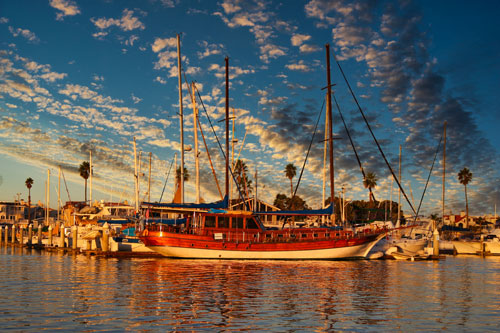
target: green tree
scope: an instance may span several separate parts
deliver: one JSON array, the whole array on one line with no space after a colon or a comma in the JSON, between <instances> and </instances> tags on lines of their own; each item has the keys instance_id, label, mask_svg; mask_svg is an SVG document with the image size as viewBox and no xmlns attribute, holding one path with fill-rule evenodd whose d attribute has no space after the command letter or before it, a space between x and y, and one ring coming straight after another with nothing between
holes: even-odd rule
<instances>
[{"instance_id":1,"label":"green tree","mask_svg":"<svg viewBox=\"0 0 500 333\"><path fill-rule=\"evenodd\" d=\"M85 202L87 202L87 179L89 178L90 174L90 166L89 162L85 161L81 163L79 167L79 173L81 177L85 180Z\"/></svg>"},{"instance_id":2,"label":"green tree","mask_svg":"<svg viewBox=\"0 0 500 333\"><path fill-rule=\"evenodd\" d=\"M184 166L184 170L183 174L184 178L184 182L185 182L189 181L190 177L190 175L187 169ZM178 183L180 182L181 174L181 167L179 166L176 171L176 182Z\"/></svg>"},{"instance_id":3,"label":"green tree","mask_svg":"<svg viewBox=\"0 0 500 333\"><path fill-rule=\"evenodd\" d=\"M281 210L289 210L291 206L292 208L293 206L292 210L309 210L310 208L307 204L301 197L297 195L292 198L294 199L291 199L284 194L278 193L274 201L273 205L277 207Z\"/></svg>"},{"instance_id":4,"label":"green tree","mask_svg":"<svg viewBox=\"0 0 500 333\"><path fill-rule=\"evenodd\" d=\"M293 164L289 163L291 164L286 165L285 172L287 179L288 177L290 181L291 191L291 197L293 197L293 185L292 180L293 178L296 174L296 168Z\"/></svg>"},{"instance_id":5,"label":"green tree","mask_svg":"<svg viewBox=\"0 0 500 333\"><path fill-rule=\"evenodd\" d=\"M468 228L469 222L468 206L467 187L468 183L472 180L472 174L468 168L463 168L458 174L458 179L460 183L464 185L465 194L466 206L466 228Z\"/></svg>"},{"instance_id":6,"label":"green tree","mask_svg":"<svg viewBox=\"0 0 500 333\"><path fill-rule=\"evenodd\" d=\"M252 182L248 177L248 168L245 162L244 162L239 159L238 159L235 165L234 172L236 177L236 181L239 188L239 189L245 193L251 194L253 189L252 188Z\"/></svg>"},{"instance_id":7,"label":"green tree","mask_svg":"<svg viewBox=\"0 0 500 333\"><path fill-rule=\"evenodd\" d=\"M363 181L363 184L365 188L369 189L369 202L375 201L375 199L372 190L374 188L377 186L377 182L378 180L376 176L373 172L367 172L365 177Z\"/></svg>"},{"instance_id":8,"label":"green tree","mask_svg":"<svg viewBox=\"0 0 500 333\"><path fill-rule=\"evenodd\" d=\"M28 178L27 178L25 182L25 186L27 187L29 192L28 197L28 223L31 224L31 197L30 193L32 186L34 182L32 178L30 177Z\"/></svg>"}]
</instances>

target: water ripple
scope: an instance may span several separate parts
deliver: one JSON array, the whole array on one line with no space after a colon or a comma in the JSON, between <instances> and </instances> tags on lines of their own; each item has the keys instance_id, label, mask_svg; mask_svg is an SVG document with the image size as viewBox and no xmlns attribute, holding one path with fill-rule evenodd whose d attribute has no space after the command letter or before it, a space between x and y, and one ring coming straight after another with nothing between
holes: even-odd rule
<instances>
[{"instance_id":1,"label":"water ripple","mask_svg":"<svg viewBox=\"0 0 500 333\"><path fill-rule=\"evenodd\" d=\"M175 331L236 331L381 331L450 330L495 331L500 317L500 294L499 289L500 258L453 257L437 262L362 261L237 261L146 259L111 259L40 252L8 247L0 247L0 330L33 331L49 330L116 331L130 330Z\"/></svg>"}]
</instances>

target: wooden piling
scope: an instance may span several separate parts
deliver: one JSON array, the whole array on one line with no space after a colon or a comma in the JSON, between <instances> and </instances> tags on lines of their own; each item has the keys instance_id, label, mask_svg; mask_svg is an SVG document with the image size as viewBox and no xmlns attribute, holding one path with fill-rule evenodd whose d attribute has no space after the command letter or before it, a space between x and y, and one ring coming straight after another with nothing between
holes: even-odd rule
<instances>
[{"instance_id":1,"label":"wooden piling","mask_svg":"<svg viewBox=\"0 0 500 333\"><path fill-rule=\"evenodd\" d=\"M9 229L8 225L5 225L4 235L5 245L9 244L8 243L8 233Z\"/></svg>"},{"instance_id":2,"label":"wooden piling","mask_svg":"<svg viewBox=\"0 0 500 333\"><path fill-rule=\"evenodd\" d=\"M65 238L64 223L61 223L60 228L60 233L59 246L60 248L64 248L65 246Z\"/></svg>"},{"instance_id":3,"label":"wooden piling","mask_svg":"<svg viewBox=\"0 0 500 333\"><path fill-rule=\"evenodd\" d=\"M77 249L77 242L78 234L78 230L77 226L73 226L72 231L72 249L75 250Z\"/></svg>"},{"instance_id":4,"label":"wooden piling","mask_svg":"<svg viewBox=\"0 0 500 333\"><path fill-rule=\"evenodd\" d=\"M48 246L52 246L52 236L53 238L52 232L53 228L52 230L52 225L49 225L48 232Z\"/></svg>"},{"instance_id":5,"label":"wooden piling","mask_svg":"<svg viewBox=\"0 0 500 333\"><path fill-rule=\"evenodd\" d=\"M2 245L3 241L3 226L0 226L0 246Z\"/></svg>"},{"instance_id":6,"label":"wooden piling","mask_svg":"<svg viewBox=\"0 0 500 333\"><path fill-rule=\"evenodd\" d=\"M16 230L15 230L16 228L14 224L13 223L11 230L11 243L14 244L15 244L16 240L16 236L15 234Z\"/></svg>"},{"instance_id":7,"label":"wooden piling","mask_svg":"<svg viewBox=\"0 0 500 333\"><path fill-rule=\"evenodd\" d=\"M102 246L102 251L104 252L108 252L109 250L109 227L106 222L106 224L103 228Z\"/></svg>"},{"instance_id":8,"label":"wooden piling","mask_svg":"<svg viewBox=\"0 0 500 333\"><path fill-rule=\"evenodd\" d=\"M20 240L20 245L23 246L24 244L24 235L23 233L24 229L20 224L19 229L20 235L19 242Z\"/></svg>"},{"instance_id":9,"label":"wooden piling","mask_svg":"<svg viewBox=\"0 0 500 333\"><path fill-rule=\"evenodd\" d=\"M33 229L33 225L30 223L28 227L28 245L32 245Z\"/></svg>"},{"instance_id":10,"label":"wooden piling","mask_svg":"<svg viewBox=\"0 0 500 333\"><path fill-rule=\"evenodd\" d=\"M42 227L39 223L38 230L38 245L42 245Z\"/></svg>"}]
</instances>

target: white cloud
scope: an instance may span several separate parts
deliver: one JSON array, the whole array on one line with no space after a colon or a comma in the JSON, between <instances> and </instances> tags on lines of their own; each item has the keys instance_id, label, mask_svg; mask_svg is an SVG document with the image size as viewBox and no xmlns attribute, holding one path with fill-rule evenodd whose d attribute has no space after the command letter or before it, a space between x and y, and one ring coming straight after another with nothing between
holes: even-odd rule
<instances>
[{"instance_id":1,"label":"white cloud","mask_svg":"<svg viewBox=\"0 0 500 333\"><path fill-rule=\"evenodd\" d=\"M224 1L221 5L223 8L226 14L231 14L237 12L241 10L241 7L234 3L228 0L224 0Z\"/></svg>"},{"instance_id":2,"label":"white cloud","mask_svg":"<svg viewBox=\"0 0 500 333\"><path fill-rule=\"evenodd\" d=\"M131 97L134 103L135 104L136 104L142 101L142 99L137 97L133 94L132 93Z\"/></svg>"},{"instance_id":3,"label":"white cloud","mask_svg":"<svg viewBox=\"0 0 500 333\"><path fill-rule=\"evenodd\" d=\"M160 83L161 84L166 84L166 80L163 78L159 76L158 75L155 79L155 81Z\"/></svg>"},{"instance_id":4,"label":"white cloud","mask_svg":"<svg viewBox=\"0 0 500 333\"><path fill-rule=\"evenodd\" d=\"M4 24L9 22L8 18L2 17L0 17L0 24Z\"/></svg>"},{"instance_id":5,"label":"white cloud","mask_svg":"<svg viewBox=\"0 0 500 333\"><path fill-rule=\"evenodd\" d=\"M205 41L201 41L200 43L199 41L199 45L202 49L202 51L197 53L199 59L203 59L204 58L213 55L220 54L222 53L223 45L221 44L209 44L209 43Z\"/></svg>"},{"instance_id":6,"label":"white cloud","mask_svg":"<svg viewBox=\"0 0 500 333\"><path fill-rule=\"evenodd\" d=\"M138 18L133 16L134 11L128 9L124 9L122 17L119 19L108 18L110 19L102 18L96 19L91 17L91 22L93 22L96 27L102 30L104 30L110 27L115 26L124 31L131 31L137 29L144 30L145 26Z\"/></svg>"},{"instance_id":7,"label":"white cloud","mask_svg":"<svg viewBox=\"0 0 500 333\"><path fill-rule=\"evenodd\" d=\"M311 35L295 34L291 36L291 42L293 46L298 46L302 45L305 41L307 41L311 39Z\"/></svg>"},{"instance_id":8,"label":"white cloud","mask_svg":"<svg viewBox=\"0 0 500 333\"><path fill-rule=\"evenodd\" d=\"M319 51L321 49L318 46L306 44L304 44L300 46L299 49L301 53L310 53Z\"/></svg>"},{"instance_id":9,"label":"white cloud","mask_svg":"<svg viewBox=\"0 0 500 333\"><path fill-rule=\"evenodd\" d=\"M160 52L160 51L166 47L177 47L177 41L176 37L170 37L172 38L167 38L163 39L159 38L156 38L152 46L152 51L156 53Z\"/></svg>"},{"instance_id":10,"label":"white cloud","mask_svg":"<svg viewBox=\"0 0 500 333\"><path fill-rule=\"evenodd\" d=\"M262 46L261 45L260 50L261 54L260 59L266 63L268 63L270 58L278 58L278 57L286 55L285 50L286 52L286 48L271 44L267 44Z\"/></svg>"},{"instance_id":11,"label":"white cloud","mask_svg":"<svg viewBox=\"0 0 500 333\"><path fill-rule=\"evenodd\" d=\"M73 1L67 0L50 0L49 5L54 8L62 12L58 12L56 18L57 20L61 20L66 16L72 16L76 15L80 13L80 11L78 7Z\"/></svg>"},{"instance_id":12,"label":"white cloud","mask_svg":"<svg viewBox=\"0 0 500 333\"><path fill-rule=\"evenodd\" d=\"M13 27L9 26L9 30L14 37L22 36L23 37L29 40L31 42L36 43L40 42L38 38L34 33L27 29L23 29L19 28L15 29Z\"/></svg>"},{"instance_id":13,"label":"white cloud","mask_svg":"<svg viewBox=\"0 0 500 333\"><path fill-rule=\"evenodd\" d=\"M50 82L54 82L57 80L59 80L64 78L68 75L66 73L62 73L50 72L51 73L47 73L40 75L40 78L44 79L46 81Z\"/></svg>"},{"instance_id":14,"label":"white cloud","mask_svg":"<svg viewBox=\"0 0 500 333\"><path fill-rule=\"evenodd\" d=\"M310 71L310 68L305 64L303 60L300 60L299 63L293 64L289 64L285 65L285 67L291 70L298 71L306 72Z\"/></svg>"}]
</instances>

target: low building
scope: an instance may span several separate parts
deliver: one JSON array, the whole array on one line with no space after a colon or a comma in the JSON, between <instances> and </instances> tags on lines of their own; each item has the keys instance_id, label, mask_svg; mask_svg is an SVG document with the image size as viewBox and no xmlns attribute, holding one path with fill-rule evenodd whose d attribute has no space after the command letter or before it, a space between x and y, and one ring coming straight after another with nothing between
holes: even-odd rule
<instances>
[{"instance_id":1,"label":"low building","mask_svg":"<svg viewBox=\"0 0 500 333\"><path fill-rule=\"evenodd\" d=\"M24 218L25 214L26 206L24 202L18 201L9 202L5 201L0 201L0 223L6 223L13 224Z\"/></svg>"}]
</instances>

